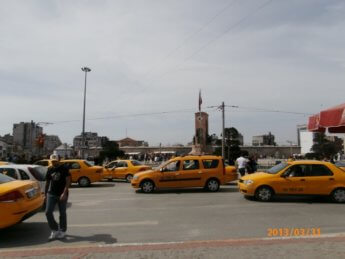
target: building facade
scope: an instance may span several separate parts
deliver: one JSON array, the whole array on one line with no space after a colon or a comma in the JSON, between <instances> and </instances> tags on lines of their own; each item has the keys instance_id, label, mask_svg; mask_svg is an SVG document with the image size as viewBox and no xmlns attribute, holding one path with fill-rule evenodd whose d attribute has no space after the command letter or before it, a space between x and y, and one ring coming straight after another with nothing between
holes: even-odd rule
<instances>
[{"instance_id":1,"label":"building facade","mask_svg":"<svg viewBox=\"0 0 345 259\"><path fill-rule=\"evenodd\" d=\"M269 132L269 133L265 135L253 136L252 141L252 145L255 146L274 146L276 145L275 140L275 136Z\"/></svg>"},{"instance_id":2,"label":"building facade","mask_svg":"<svg viewBox=\"0 0 345 259\"><path fill-rule=\"evenodd\" d=\"M127 147L125 146L132 147L141 147L139 146L147 147L148 145L148 143L143 140L135 140L131 138L127 137L126 138L119 140L116 141L120 148L121 147Z\"/></svg>"},{"instance_id":3,"label":"building facade","mask_svg":"<svg viewBox=\"0 0 345 259\"><path fill-rule=\"evenodd\" d=\"M38 145L37 144L37 138L43 134L43 128L39 126L35 123L32 121L30 122L21 122L13 125L13 147L14 151L24 153L27 158L29 158L33 156L39 155L40 149Z\"/></svg>"},{"instance_id":4,"label":"building facade","mask_svg":"<svg viewBox=\"0 0 345 259\"><path fill-rule=\"evenodd\" d=\"M56 135L45 135L44 138L44 142L43 146L44 154L52 154L55 149L61 145L61 143L60 138Z\"/></svg>"}]
</instances>

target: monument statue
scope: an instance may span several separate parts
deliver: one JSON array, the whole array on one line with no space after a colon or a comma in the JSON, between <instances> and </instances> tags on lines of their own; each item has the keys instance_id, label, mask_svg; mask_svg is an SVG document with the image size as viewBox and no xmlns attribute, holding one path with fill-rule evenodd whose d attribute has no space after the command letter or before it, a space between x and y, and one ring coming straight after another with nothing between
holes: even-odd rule
<instances>
[{"instance_id":1,"label":"monument statue","mask_svg":"<svg viewBox=\"0 0 345 259\"><path fill-rule=\"evenodd\" d=\"M208 115L206 112L202 112L201 109L202 100L201 95L201 91L199 91L199 102L198 104L199 108L199 112L195 112L195 133L193 141L192 150L190 153L192 155L196 155L211 154L212 152L212 147L208 145L207 141L208 135Z\"/></svg>"}]
</instances>

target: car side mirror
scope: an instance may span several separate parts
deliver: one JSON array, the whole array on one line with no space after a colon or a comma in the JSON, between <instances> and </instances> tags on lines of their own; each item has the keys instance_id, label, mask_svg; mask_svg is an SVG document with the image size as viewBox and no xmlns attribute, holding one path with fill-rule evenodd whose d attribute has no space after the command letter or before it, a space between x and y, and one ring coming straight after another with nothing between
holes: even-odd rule
<instances>
[{"instance_id":1,"label":"car side mirror","mask_svg":"<svg viewBox=\"0 0 345 259\"><path fill-rule=\"evenodd\" d=\"M288 176L288 175L284 173L280 176L283 178L287 178Z\"/></svg>"},{"instance_id":2,"label":"car side mirror","mask_svg":"<svg viewBox=\"0 0 345 259\"><path fill-rule=\"evenodd\" d=\"M160 170L160 172L164 172L164 168L160 168L159 172Z\"/></svg>"}]
</instances>

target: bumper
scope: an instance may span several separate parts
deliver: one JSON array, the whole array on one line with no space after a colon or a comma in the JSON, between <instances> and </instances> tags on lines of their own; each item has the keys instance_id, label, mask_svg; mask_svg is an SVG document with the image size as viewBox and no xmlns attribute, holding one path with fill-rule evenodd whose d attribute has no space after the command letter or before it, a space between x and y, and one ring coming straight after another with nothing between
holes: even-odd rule
<instances>
[{"instance_id":1,"label":"bumper","mask_svg":"<svg viewBox=\"0 0 345 259\"><path fill-rule=\"evenodd\" d=\"M243 194L247 196L254 196L255 192L255 188L251 185L248 185L250 186L243 184L245 183L238 183L238 187L240 192Z\"/></svg>"},{"instance_id":2,"label":"bumper","mask_svg":"<svg viewBox=\"0 0 345 259\"><path fill-rule=\"evenodd\" d=\"M25 201L21 202L23 204L13 204L13 206L7 204L7 206L11 206L12 208L8 208L8 210L4 210L8 213L1 215L0 225L0 229L9 227L23 221L32 216L38 212L39 212L43 204L44 200L43 196L40 196L33 200L29 201Z\"/></svg>"},{"instance_id":3,"label":"bumper","mask_svg":"<svg viewBox=\"0 0 345 259\"><path fill-rule=\"evenodd\" d=\"M131 186L136 189L140 188L140 184L139 181L135 180L132 180L131 182Z\"/></svg>"}]
</instances>

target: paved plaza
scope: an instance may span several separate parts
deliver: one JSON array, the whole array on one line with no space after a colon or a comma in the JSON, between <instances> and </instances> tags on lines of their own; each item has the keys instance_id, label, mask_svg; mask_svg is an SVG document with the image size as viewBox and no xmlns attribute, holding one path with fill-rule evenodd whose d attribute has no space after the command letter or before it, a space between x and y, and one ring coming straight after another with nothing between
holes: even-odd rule
<instances>
[{"instance_id":1,"label":"paved plaza","mask_svg":"<svg viewBox=\"0 0 345 259\"><path fill-rule=\"evenodd\" d=\"M111 183L97 183L88 188L71 187L68 214L68 235L66 240L47 242L49 231L44 212L40 212L23 223L4 230L0 231L0 257L17 257L25 255L34 258L53 258L57 257L70 258L93 258L97 257L108 258L114 257L119 258L215 258L226 258L231 254L247 258L258 256L275 256L284 254L283 258L297 258L300 252L305 251L304 258L344 257L345 248L342 247L345 240L344 205L330 202L327 198L312 198L284 197L268 203L263 203L244 199L235 185L222 186L218 193L209 193L199 189L175 190L162 191L151 194L144 194L131 188L130 184L119 181ZM283 228L321 229L321 236L311 236L268 237L269 229L280 229Z\"/></svg>"}]
</instances>

